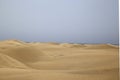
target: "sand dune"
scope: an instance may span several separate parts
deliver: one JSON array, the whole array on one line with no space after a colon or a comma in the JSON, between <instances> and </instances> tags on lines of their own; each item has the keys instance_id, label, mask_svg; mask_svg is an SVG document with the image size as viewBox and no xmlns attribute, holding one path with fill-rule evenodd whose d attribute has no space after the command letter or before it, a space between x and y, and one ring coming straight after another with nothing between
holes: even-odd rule
<instances>
[{"instance_id":1,"label":"sand dune","mask_svg":"<svg viewBox=\"0 0 120 80\"><path fill-rule=\"evenodd\" d=\"M0 41L1 46L2 44L6 45L4 44L11 45L15 45L20 44L18 45L25 44L25 42L18 40L6 40L4 41Z\"/></svg>"},{"instance_id":2,"label":"sand dune","mask_svg":"<svg viewBox=\"0 0 120 80\"><path fill-rule=\"evenodd\" d=\"M118 80L118 71L119 63L118 65L119 60L118 55L118 47L110 44L81 44L57 43L42 43L36 42L30 43L26 43L22 41L16 40L7 40L5 41L0 41L0 80Z\"/></svg>"},{"instance_id":3,"label":"sand dune","mask_svg":"<svg viewBox=\"0 0 120 80\"><path fill-rule=\"evenodd\" d=\"M85 47L85 45L79 44L74 44L64 43L59 45L63 46L61 47L73 48L80 48Z\"/></svg>"},{"instance_id":4,"label":"sand dune","mask_svg":"<svg viewBox=\"0 0 120 80\"><path fill-rule=\"evenodd\" d=\"M85 45L87 49L88 48L93 49L91 48L96 49L113 49L114 48L115 49L119 48L117 46L108 44L99 44L95 45L97 44L89 45L91 44L87 44Z\"/></svg>"}]
</instances>

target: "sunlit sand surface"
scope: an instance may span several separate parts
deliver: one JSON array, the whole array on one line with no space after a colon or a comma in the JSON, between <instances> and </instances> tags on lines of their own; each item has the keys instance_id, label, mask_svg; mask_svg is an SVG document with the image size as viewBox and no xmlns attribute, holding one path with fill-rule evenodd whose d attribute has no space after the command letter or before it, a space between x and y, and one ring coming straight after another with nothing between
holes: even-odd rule
<instances>
[{"instance_id":1,"label":"sunlit sand surface","mask_svg":"<svg viewBox=\"0 0 120 80\"><path fill-rule=\"evenodd\" d=\"M37 42L27 43L22 41L14 40L7 40L5 41L0 41L0 80L118 80L119 74L119 63L118 65L119 59L119 50L118 46L116 46L109 44L81 44L57 43L41 43Z\"/></svg>"}]
</instances>

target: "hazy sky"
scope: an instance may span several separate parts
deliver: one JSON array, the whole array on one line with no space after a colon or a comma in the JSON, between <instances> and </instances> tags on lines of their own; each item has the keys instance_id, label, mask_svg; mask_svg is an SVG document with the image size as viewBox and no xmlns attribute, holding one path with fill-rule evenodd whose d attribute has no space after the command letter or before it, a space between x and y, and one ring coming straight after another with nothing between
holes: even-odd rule
<instances>
[{"instance_id":1,"label":"hazy sky","mask_svg":"<svg viewBox=\"0 0 120 80\"><path fill-rule=\"evenodd\" d=\"M119 33L118 28L119 30L118 19L118 0L0 0L0 40L9 39L19 39L25 41L30 41L49 42L62 42L81 43L109 43L118 44L119 39L118 37Z\"/></svg>"}]
</instances>

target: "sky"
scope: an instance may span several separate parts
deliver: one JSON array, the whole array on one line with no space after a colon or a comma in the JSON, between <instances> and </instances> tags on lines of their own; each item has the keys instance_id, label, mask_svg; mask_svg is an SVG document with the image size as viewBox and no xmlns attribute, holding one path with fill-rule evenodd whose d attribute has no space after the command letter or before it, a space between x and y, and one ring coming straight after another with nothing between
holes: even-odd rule
<instances>
[{"instance_id":1,"label":"sky","mask_svg":"<svg viewBox=\"0 0 120 80\"><path fill-rule=\"evenodd\" d=\"M77 43L105 43L118 44L119 42L119 34L118 5L118 0L0 0L0 40L12 39L16 39L25 41L34 42L58 42Z\"/></svg>"}]
</instances>

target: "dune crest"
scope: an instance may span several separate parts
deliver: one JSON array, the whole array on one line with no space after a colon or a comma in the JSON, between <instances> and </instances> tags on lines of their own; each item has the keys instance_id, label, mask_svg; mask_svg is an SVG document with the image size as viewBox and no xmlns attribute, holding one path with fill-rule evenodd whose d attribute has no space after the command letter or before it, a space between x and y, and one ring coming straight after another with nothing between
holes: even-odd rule
<instances>
[{"instance_id":1,"label":"dune crest","mask_svg":"<svg viewBox=\"0 0 120 80\"><path fill-rule=\"evenodd\" d=\"M0 42L5 43L26 43L23 41L18 40L12 39L14 40L6 40L0 41Z\"/></svg>"}]
</instances>

